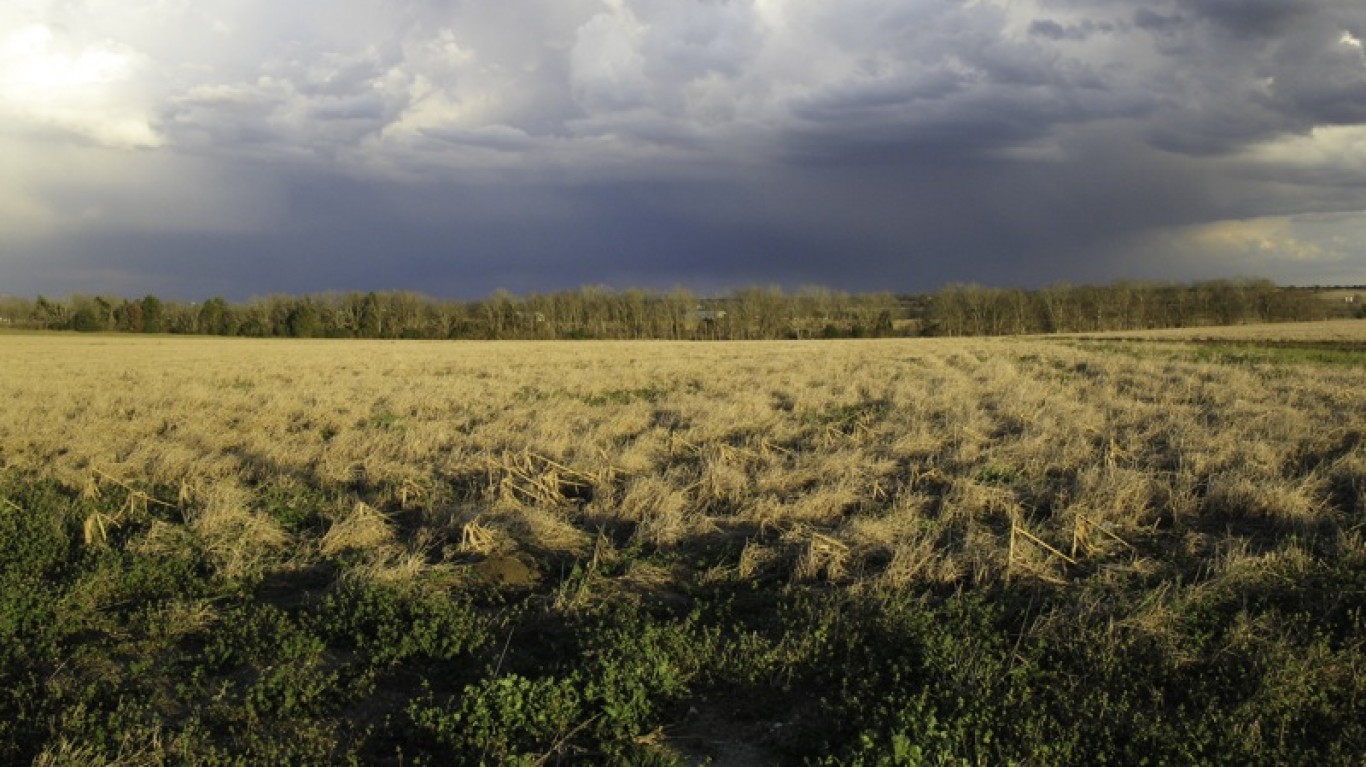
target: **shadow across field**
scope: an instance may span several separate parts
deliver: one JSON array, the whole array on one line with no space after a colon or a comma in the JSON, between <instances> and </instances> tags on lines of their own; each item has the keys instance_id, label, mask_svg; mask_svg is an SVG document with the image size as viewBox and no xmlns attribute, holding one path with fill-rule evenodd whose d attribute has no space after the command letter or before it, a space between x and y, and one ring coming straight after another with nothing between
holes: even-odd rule
<instances>
[{"instance_id":1,"label":"shadow across field","mask_svg":"<svg viewBox=\"0 0 1366 767\"><path fill-rule=\"evenodd\" d=\"M1360 665L1366 605L1366 557L1331 529L1268 529L1205 520L1134 540L1134 559L1168 563L1158 568L1080 568L1057 582L1029 577L917 590L837 587L831 583L739 574L746 547L772 540L759 526L739 525L665 546L635 547L630 529L603 530L594 553L533 583L498 583L479 578L477 565L400 582L376 580L361 559L345 553L304 566L284 564L254 577L224 578L196 545L149 547L137 542L163 521L154 513L124 518L117 536L96 547L81 542L79 520L92 512L115 514L128 500L112 492L93 502L46 482L8 476L0 489L0 605L9 641L0 668L10 689L0 743L7 760L94 758L187 759L208 764L280 759L292 763L465 763L554 760L683 763L714 758L724 763L837 764L952 756L993 763L1045 757L1049 763L1176 761L1191 763L1351 763L1366 750ZM670 574L654 585L638 577L640 569Z\"/></svg>"}]
</instances>

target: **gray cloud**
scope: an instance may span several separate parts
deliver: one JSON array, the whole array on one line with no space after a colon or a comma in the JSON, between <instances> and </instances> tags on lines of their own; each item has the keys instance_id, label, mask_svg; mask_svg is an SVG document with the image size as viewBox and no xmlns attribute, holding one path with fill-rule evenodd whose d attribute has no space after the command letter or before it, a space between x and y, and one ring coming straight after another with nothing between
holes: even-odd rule
<instances>
[{"instance_id":1,"label":"gray cloud","mask_svg":"<svg viewBox=\"0 0 1366 767\"><path fill-rule=\"evenodd\" d=\"M1292 29L1297 21L1312 15L1324 5L1313 0L1188 0L1182 5L1196 16L1207 20L1223 31L1238 37L1255 38L1270 38Z\"/></svg>"},{"instance_id":2,"label":"gray cloud","mask_svg":"<svg viewBox=\"0 0 1366 767\"><path fill-rule=\"evenodd\" d=\"M185 295L398 286L471 296L496 288L549 289L589 282L723 287L752 281L926 290L947 279L1025 282L1241 272L1235 253L1270 275L1366 268L1359 250L1329 241L1361 236L1357 218L1293 219L1366 210L1366 93L1366 7L1329 0L1042 0L964 4L924 0L849 0L836 6L811 0L527 0L511 3L364 0L327 13L260 0L195 3L26 0L1 11L0 52L0 148L19 159L0 169L0 291L98 289L98 282L157 285ZM1284 246L1284 255L1230 246L1255 237Z\"/></svg>"},{"instance_id":3,"label":"gray cloud","mask_svg":"<svg viewBox=\"0 0 1366 767\"><path fill-rule=\"evenodd\" d=\"M1028 30L1030 35L1044 38L1054 41L1083 41L1097 34L1113 34L1121 30L1121 25L1113 22L1098 22L1088 19L1084 19L1078 23L1066 25L1061 24L1051 19L1038 19L1030 23Z\"/></svg>"},{"instance_id":4,"label":"gray cloud","mask_svg":"<svg viewBox=\"0 0 1366 767\"><path fill-rule=\"evenodd\" d=\"M1251 144L1305 132L1324 124L1361 124L1366 115L1361 106L1366 71L1359 47L1351 45L1352 31L1366 25L1366 8L1337 3L1302 0L1259 0L1255 2L1204 0L1179 4L1179 10L1167 15L1144 8L1134 14L1135 25L1159 37L1158 50L1167 60L1151 86L1161 99L1162 107L1154 114L1150 129L1154 144L1164 149L1199 154L1216 154L1239 150Z\"/></svg>"}]
</instances>

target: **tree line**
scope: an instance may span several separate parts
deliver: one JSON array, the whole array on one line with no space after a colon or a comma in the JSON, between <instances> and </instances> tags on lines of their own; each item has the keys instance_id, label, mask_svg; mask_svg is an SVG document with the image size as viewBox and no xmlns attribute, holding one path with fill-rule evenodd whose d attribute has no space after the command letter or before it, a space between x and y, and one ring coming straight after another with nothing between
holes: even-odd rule
<instances>
[{"instance_id":1,"label":"tree line","mask_svg":"<svg viewBox=\"0 0 1366 767\"><path fill-rule=\"evenodd\" d=\"M1188 284L1117 282L1106 285L1055 285L1036 290L952 284L932 294L846 293L813 286L788 293L774 287L748 287L720 297L700 297L683 288L665 292L590 286L568 291L523 295L499 291L480 301L449 301L405 291L328 293L301 296L273 295L233 304L218 296L200 303L167 300L151 295L138 299L75 295L57 301L48 297L0 299L0 327L95 332L166 333L258 337L433 339L710 339L719 340L991 335L1116 330L1322 319L1331 309L1309 289L1281 288L1266 279L1208 281Z\"/></svg>"},{"instance_id":2,"label":"tree line","mask_svg":"<svg viewBox=\"0 0 1366 767\"><path fill-rule=\"evenodd\" d=\"M1058 284L1032 291L990 288L977 285L949 285L933 295L927 328L932 334L949 336L1108 331L1325 319L1332 313L1333 306L1319 298L1313 289L1281 287L1266 279L1212 280L1190 284L1120 281L1103 286Z\"/></svg>"}]
</instances>

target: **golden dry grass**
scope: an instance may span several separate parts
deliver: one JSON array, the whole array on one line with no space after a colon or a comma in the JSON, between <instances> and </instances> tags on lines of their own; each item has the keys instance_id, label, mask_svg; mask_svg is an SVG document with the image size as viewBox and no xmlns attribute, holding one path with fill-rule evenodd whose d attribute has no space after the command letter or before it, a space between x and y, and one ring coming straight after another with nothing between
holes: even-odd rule
<instances>
[{"instance_id":1,"label":"golden dry grass","mask_svg":"<svg viewBox=\"0 0 1366 767\"><path fill-rule=\"evenodd\" d=\"M1144 567L1125 542L1176 522L1214 531L1227 522L1293 533L1332 523L1345 504L1360 506L1366 466L1366 396L1360 367L1213 364L1175 355L1130 354L1036 339L725 343L308 341L54 335L0 336L0 468L42 472L81 488L99 471L133 484L182 488L188 524L226 572L240 574L300 555L369 551L376 577L400 577L468 553L586 558L602 551L601 530L628 530L632 543L661 549L732 536L743 546L736 572L895 586L998 578L1014 572L1063 578L1073 561ZM253 494L274 483L336 490L321 536L300 541L251 505ZM1274 327L1277 339L1361 340L1366 322ZM1265 337L1257 326L1192 331L1200 337Z\"/></svg>"}]
</instances>

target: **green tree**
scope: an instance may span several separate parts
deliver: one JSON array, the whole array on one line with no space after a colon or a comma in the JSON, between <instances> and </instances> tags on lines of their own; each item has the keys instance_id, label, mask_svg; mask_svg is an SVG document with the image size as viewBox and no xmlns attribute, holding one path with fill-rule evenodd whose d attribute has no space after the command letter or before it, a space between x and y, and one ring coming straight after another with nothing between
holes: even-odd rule
<instances>
[{"instance_id":1,"label":"green tree","mask_svg":"<svg viewBox=\"0 0 1366 767\"><path fill-rule=\"evenodd\" d=\"M98 306L92 302L84 302L75 312L72 317L72 329L83 332L95 332L105 330L106 326Z\"/></svg>"},{"instance_id":2,"label":"green tree","mask_svg":"<svg viewBox=\"0 0 1366 767\"><path fill-rule=\"evenodd\" d=\"M142 305L137 301L126 301L114 310L114 326L116 330L124 332L142 332L143 328Z\"/></svg>"},{"instance_id":3,"label":"green tree","mask_svg":"<svg viewBox=\"0 0 1366 767\"><path fill-rule=\"evenodd\" d=\"M380 303L377 294L373 291L366 294L361 304L359 319L358 335L365 338L377 338L381 336L383 327Z\"/></svg>"},{"instance_id":4,"label":"green tree","mask_svg":"<svg viewBox=\"0 0 1366 767\"><path fill-rule=\"evenodd\" d=\"M41 328L48 328L60 326L65 322L67 313L65 307L58 303L52 301L39 294L36 300L32 316L32 320Z\"/></svg>"},{"instance_id":5,"label":"green tree","mask_svg":"<svg viewBox=\"0 0 1366 767\"><path fill-rule=\"evenodd\" d=\"M152 295L147 295L141 300L142 318L142 331L149 333L163 332L164 306L160 299Z\"/></svg>"},{"instance_id":6,"label":"green tree","mask_svg":"<svg viewBox=\"0 0 1366 767\"><path fill-rule=\"evenodd\" d=\"M310 338L317 335L319 328L319 317L315 308L306 301L301 301L287 314L287 323L289 335L296 338Z\"/></svg>"},{"instance_id":7,"label":"green tree","mask_svg":"<svg viewBox=\"0 0 1366 767\"><path fill-rule=\"evenodd\" d=\"M237 328L236 318L232 307L221 297L214 297L205 302L199 309L197 320L197 325L199 332L208 334L225 335L234 335Z\"/></svg>"}]
</instances>

